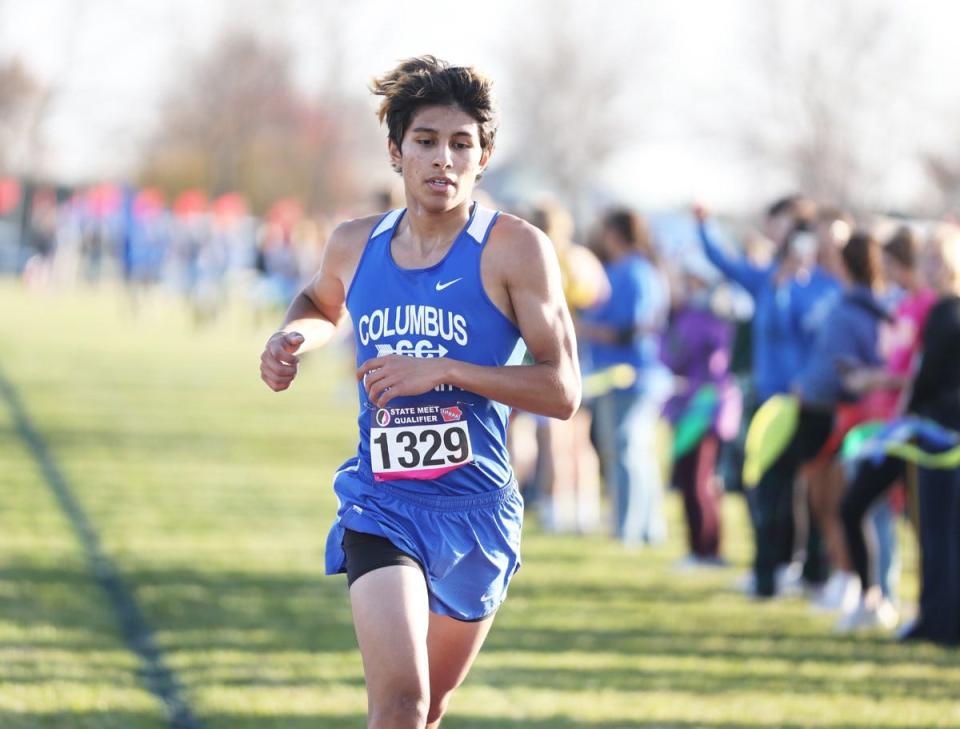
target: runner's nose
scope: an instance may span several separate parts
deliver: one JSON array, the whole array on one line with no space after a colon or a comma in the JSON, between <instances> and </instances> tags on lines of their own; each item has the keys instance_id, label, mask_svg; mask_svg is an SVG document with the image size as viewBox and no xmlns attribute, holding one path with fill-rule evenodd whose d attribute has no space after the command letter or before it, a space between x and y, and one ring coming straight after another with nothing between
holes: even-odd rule
<instances>
[{"instance_id":1,"label":"runner's nose","mask_svg":"<svg viewBox=\"0 0 960 729\"><path fill-rule=\"evenodd\" d=\"M441 169L446 169L452 166L452 154L448 145L436 145L436 154L433 165Z\"/></svg>"}]
</instances>

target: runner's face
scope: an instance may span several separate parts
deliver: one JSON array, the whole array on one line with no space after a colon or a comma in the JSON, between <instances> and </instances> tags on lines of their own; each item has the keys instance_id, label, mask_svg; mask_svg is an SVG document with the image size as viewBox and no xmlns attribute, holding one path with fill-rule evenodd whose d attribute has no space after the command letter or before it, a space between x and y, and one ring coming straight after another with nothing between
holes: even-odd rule
<instances>
[{"instance_id":1,"label":"runner's face","mask_svg":"<svg viewBox=\"0 0 960 729\"><path fill-rule=\"evenodd\" d=\"M477 123L469 114L454 106L433 106L423 108L414 116L402 142L400 151L393 142L388 143L392 163L401 169L407 194L431 212L441 212L452 209L470 200L477 177L486 165L490 155L490 150L481 150Z\"/></svg>"}]
</instances>

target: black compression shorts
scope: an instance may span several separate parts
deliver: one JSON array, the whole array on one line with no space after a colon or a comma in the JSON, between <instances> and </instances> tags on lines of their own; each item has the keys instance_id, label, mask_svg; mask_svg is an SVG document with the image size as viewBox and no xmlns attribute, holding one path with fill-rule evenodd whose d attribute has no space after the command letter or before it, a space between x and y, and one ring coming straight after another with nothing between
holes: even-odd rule
<instances>
[{"instance_id":1,"label":"black compression shorts","mask_svg":"<svg viewBox=\"0 0 960 729\"><path fill-rule=\"evenodd\" d=\"M349 587L360 577L372 571L382 567L403 565L415 567L423 572L422 566L412 557L398 548L386 538L371 534L345 529L342 544L346 559L347 583Z\"/></svg>"}]
</instances>

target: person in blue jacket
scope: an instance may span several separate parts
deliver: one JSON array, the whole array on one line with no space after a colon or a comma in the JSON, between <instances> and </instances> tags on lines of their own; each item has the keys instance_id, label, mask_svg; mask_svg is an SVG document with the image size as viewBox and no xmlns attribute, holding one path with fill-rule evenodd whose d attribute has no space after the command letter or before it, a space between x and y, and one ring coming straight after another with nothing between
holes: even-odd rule
<instances>
[{"instance_id":1,"label":"person in blue jacket","mask_svg":"<svg viewBox=\"0 0 960 729\"><path fill-rule=\"evenodd\" d=\"M792 379L801 368L805 360L805 353L812 339L805 326L804 317L830 286L830 277L812 262L807 247L810 215L802 199L790 197L776 202L768 209L766 232L776 249L774 260L766 264L757 264L744 257L732 256L719 245L710 230L708 212L701 206L696 206L693 211L698 223L698 234L706 257L725 277L741 286L753 299L755 312L752 324L753 343L752 360L755 401L759 405L773 395L789 392ZM840 288L834 281L832 288Z\"/></svg>"},{"instance_id":2,"label":"person in blue jacket","mask_svg":"<svg viewBox=\"0 0 960 729\"><path fill-rule=\"evenodd\" d=\"M878 366L882 363L878 348L880 323L892 321L889 311L877 296L882 282L880 244L867 233L858 232L853 234L842 250L848 285L828 313L829 323L820 327L810 352L808 362L797 378L793 388L800 401L799 423L792 447L782 457L794 471L813 461L830 463L832 454L823 450L834 429L837 405L856 402L860 398L845 387L843 375L852 368ZM808 476L809 500L815 523L811 527L805 571L811 582L824 582L831 566L840 570L829 584L832 588L818 604L828 608L842 608L857 596L848 588L853 582L845 580L844 573L849 567L843 541L839 510L844 481L830 478L829 469L821 468ZM820 541L821 534L827 541L826 546ZM829 548L829 559L824 547Z\"/></svg>"},{"instance_id":3,"label":"person in blue jacket","mask_svg":"<svg viewBox=\"0 0 960 729\"><path fill-rule=\"evenodd\" d=\"M577 331L591 345L594 369L598 371L621 365L631 366L636 375L631 385L614 388L597 399L596 414L602 467L613 499L616 535L626 544L661 543L666 539L666 522L663 509L663 480L656 442L657 425L662 406L670 393L671 377L660 359L660 341L669 313L669 285L659 266L647 226L639 214L627 209L613 209L603 217L600 235L611 293L606 302L585 313Z\"/></svg>"},{"instance_id":4,"label":"person in blue jacket","mask_svg":"<svg viewBox=\"0 0 960 729\"><path fill-rule=\"evenodd\" d=\"M799 197L788 197L774 203L767 211L766 232L776 250L773 262L762 265L730 255L718 245L708 227L708 214L701 205L692 210L698 222L698 234L705 255L728 279L740 285L753 299L755 311L752 323L752 347L753 391L748 399L757 407L774 395L790 393L793 378L804 368L815 334L812 314L824 297L834 296L840 283L816 265L817 242L810 232L812 217L811 202ZM773 464L750 495L750 506L756 534L756 546L752 591L756 597L770 597L776 593L776 571L794 560L795 534L793 504L793 470Z\"/></svg>"}]
</instances>

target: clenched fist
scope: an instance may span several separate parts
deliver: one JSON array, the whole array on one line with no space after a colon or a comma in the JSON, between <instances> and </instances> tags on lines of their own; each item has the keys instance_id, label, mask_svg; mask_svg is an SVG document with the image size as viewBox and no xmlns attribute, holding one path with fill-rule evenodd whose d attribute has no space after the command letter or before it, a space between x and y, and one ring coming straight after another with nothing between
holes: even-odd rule
<instances>
[{"instance_id":1,"label":"clenched fist","mask_svg":"<svg viewBox=\"0 0 960 729\"><path fill-rule=\"evenodd\" d=\"M262 380L274 391L278 392L287 389L297 374L299 358L295 354L304 341L304 336L297 332L277 332L268 339L261 357L260 371Z\"/></svg>"}]
</instances>

